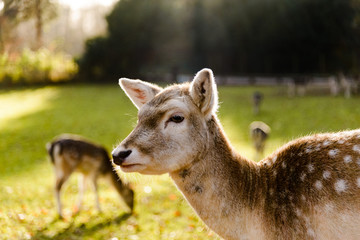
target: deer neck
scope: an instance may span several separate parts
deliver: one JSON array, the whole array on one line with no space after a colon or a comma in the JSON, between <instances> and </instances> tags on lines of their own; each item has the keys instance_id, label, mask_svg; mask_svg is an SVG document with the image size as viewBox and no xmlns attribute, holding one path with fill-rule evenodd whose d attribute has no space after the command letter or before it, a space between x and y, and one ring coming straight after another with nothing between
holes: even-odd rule
<instances>
[{"instance_id":1,"label":"deer neck","mask_svg":"<svg viewBox=\"0 0 360 240\"><path fill-rule=\"evenodd\" d=\"M216 117L214 117L207 122L208 132L208 146L206 151L199 154L199 159L195 159L192 165L175 172L170 173L170 176L202 220L211 228L221 236L227 239L239 239L249 237L248 229L255 229L252 220L259 222L254 211L261 208L262 203L260 198L262 182L259 168L255 163L244 158L239 155L234 151L226 137ZM226 229L238 229L238 232L227 232ZM230 227L230 225L236 225L237 227Z\"/></svg>"}]
</instances>

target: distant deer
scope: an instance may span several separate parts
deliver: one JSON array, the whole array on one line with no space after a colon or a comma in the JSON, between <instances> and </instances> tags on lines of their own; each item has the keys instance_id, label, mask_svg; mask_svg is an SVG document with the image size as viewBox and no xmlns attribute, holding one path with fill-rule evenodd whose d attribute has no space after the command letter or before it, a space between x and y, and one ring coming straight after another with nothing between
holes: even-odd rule
<instances>
[{"instance_id":1,"label":"distant deer","mask_svg":"<svg viewBox=\"0 0 360 240\"><path fill-rule=\"evenodd\" d=\"M339 94L340 88L339 83L335 77L331 76L328 79L330 90L331 95L333 96L337 96Z\"/></svg>"},{"instance_id":2,"label":"distant deer","mask_svg":"<svg viewBox=\"0 0 360 240\"><path fill-rule=\"evenodd\" d=\"M351 92L354 84L353 83L350 79L346 78L343 73L340 73L338 76L340 82L340 86L343 88L344 92L344 97L346 98L350 98L351 96Z\"/></svg>"},{"instance_id":3,"label":"distant deer","mask_svg":"<svg viewBox=\"0 0 360 240\"><path fill-rule=\"evenodd\" d=\"M261 156L263 156L265 145L265 143L269 135L271 130L269 126L263 122L261 121L255 121L250 124L249 129L250 127L250 133L251 139L252 139L256 154L255 155L255 160L259 160Z\"/></svg>"},{"instance_id":4,"label":"distant deer","mask_svg":"<svg viewBox=\"0 0 360 240\"><path fill-rule=\"evenodd\" d=\"M120 85L139 110L137 126L112 153L114 163L120 166L124 172L139 172L145 174L161 174L168 173L187 200L204 222L224 239L360 239L360 130L315 135L301 138L289 143L258 163L249 160L238 154L230 144L216 116L218 105L217 87L211 69L204 69L197 73L192 82L163 88L138 80L120 79Z\"/></svg>"},{"instance_id":5,"label":"distant deer","mask_svg":"<svg viewBox=\"0 0 360 240\"><path fill-rule=\"evenodd\" d=\"M260 106L263 99L263 94L260 92L256 91L255 93L254 91L253 98L253 111L254 115L255 115L259 114L260 110Z\"/></svg>"},{"instance_id":6,"label":"distant deer","mask_svg":"<svg viewBox=\"0 0 360 240\"><path fill-rule=\"evenodd\" d=\"M87 140L79 136L67 134L63 134L55 138L52 142L47 144L47 150L51 160L54 165L56 179L55 190L59 216L62 217L62 206L61 202L60 191L63 185L74 171L80 172L82 177L79 181L79 200L77 205L77 209L80 210L81 208L85 186L86 179L90 179L94 189L97 209L101 212L97 190L97 180L100 175L108 178L117 191L123 198L128 207L132 210L133 208L133 203L134 193L129 187L121 181L119 177L113 169L108 153L106 149Z\"/></svg>"}]
</instances>

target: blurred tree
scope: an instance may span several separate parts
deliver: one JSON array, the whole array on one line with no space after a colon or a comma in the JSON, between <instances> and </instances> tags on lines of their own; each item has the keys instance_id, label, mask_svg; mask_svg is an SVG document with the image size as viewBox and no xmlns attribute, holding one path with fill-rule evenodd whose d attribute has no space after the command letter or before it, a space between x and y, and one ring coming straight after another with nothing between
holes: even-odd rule
<instances>
[{"instance_id":1,"label":"blurred tree","mask_svg":"<svg viewBox=\"0 0 360 240\"><path fill-rule=\"evenodd\" d=\"M257 29L258 33L257 39L244 48L251 49L253 54L257 52L256 57L250 60L255 69L249 69L254 72L275 73L328 73L340 71L348 71L352 68L351 57L351 52L357 52L359 55L359 28L354 25L355 18L360 13L355 11L350 0L305 0L301 1L287 0L274 0L272 1L256 1L266 3L259 6L253 1L254 7L247 12L257 14L250 17L252 25L251 29ZM250 45L255 45L260 49L253 51L254 47ZM258 27L253 24L259 23ZM256 64L259 60L261 64Z\"/></svg>"},{"instance_id":2,"label":"blurred tree","mask_svg":"<svg viewBox=\"0 0 360 240\"><path fill-rule=\"evenodd\" d=\"M39 48L42 44L42 35L43 23L52 19L56 16L56 7L55 3L50 0L0 0L3 4L3 8L0 11L0 52L4 52L6 50L11 51L11 47L16 46L16 37L14 31L19 23L30 19L35 18L36 22L36 37L37 43L35 48Z\"/></svg>"},{"instance_id":3,"label":"blurred tree","mask_svg":"<svg viewBox=\"0 0 360 240\"><path fill-rule=\"evenodd\" d=\"M35 48L38 49L43 46L43 27L44 23L49 21L53 19L57 16L57 7L55 3L51 0L22 0L23 7L22 8L22 20L27 20L33 18L35 18L36 39L36 44Z\"/></svg>"},{"instance_id":4,"label":"blurred tree","mask_svg":"<svg viewBox=\"0 0 360 240\"><path fill-rule=\"evenodd\" d=\"M117 3L111 13L107 16L108 28L108 34L106 38L100 37L89 40L86 45L85 54L79 59L80 71L81 77L90 78L94 73L97 80L102 80L118 78L120 76L139 76L139 74L150 74L162 69L169 69L183 60L182 54L177 55L182 48L182 43L177 40L182 39L181 22L176 18L180 16L176 11L178 10L177 1L157 0L146 1L142 0L122 0Z\"/></svg>"},{"instance_id":5,"label":"blurred tree","mask_svg":"<svg viewBox=\"0 0 360 240\"><path fill-rule=\"evenodd\" d=\"M344 72L349 73L359 72L360 36L360 0L223 0L176 0L172 1L160 0L120 0L107 18L108 26L108 36L88 41L85 53L80 60L80 72L90 78L93 71L99 79L113 79L123 75L136 77L155 72L167 73L175 67L181 71L193 72L203 67L210 67L221 74L250 74L254 73L267 74L330 73Z\"/></svg>"},{"instance_id":6,"label":"blurred tree","mask_svg":"<svg viewBox=\"0 0 360 240\"><path fill-rule=\"evenodd\" d=\"M10 48L9 43L13 41L14 39L13 33L12 31L17 24L18 22L18 16L20 9L20 4L21 0L0 0L2 3L2 9L0 9L0 53L4 52L6 49Z\"/></svg>"}]
</instances>

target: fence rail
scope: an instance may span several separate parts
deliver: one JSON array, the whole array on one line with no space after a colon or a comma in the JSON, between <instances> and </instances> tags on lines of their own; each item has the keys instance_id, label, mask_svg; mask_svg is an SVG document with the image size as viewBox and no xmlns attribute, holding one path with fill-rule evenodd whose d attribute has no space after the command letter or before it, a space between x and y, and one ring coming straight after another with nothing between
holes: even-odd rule
<instances>
[{"instance_id":1,"label":"fence rail","mask_svg":"<svg viewBox=\"0 0 360 240\"><path fill-rule=\"evenodd\" d=\"M219 85L236 86L247 86L251 85L256 86L287 86L287 91L289 96L304 95L308 92L320 91L324 92L325 91L334 96L340 95L342 92L347 98L354 94L358 94L360 87L360 77L350 77L340 74L337 76L333 75L325 76L286 76L282 77L262 76L216 76L216 81ZM193 79L193 75L180 74L175 78L178 83L190 81Z\"/></svg>"}]
</instances>

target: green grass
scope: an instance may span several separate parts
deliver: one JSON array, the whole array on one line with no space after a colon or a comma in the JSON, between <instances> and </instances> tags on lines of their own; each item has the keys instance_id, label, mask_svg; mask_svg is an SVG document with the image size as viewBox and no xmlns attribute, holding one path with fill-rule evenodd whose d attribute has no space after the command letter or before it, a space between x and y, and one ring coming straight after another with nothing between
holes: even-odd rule
<instances>
[{"instance_id":1,"label":"green grass","mask_svg":"<svg viewBox=\"0 0 360 240\"><path fill-rule=\"evenodd\" d=\"M84 203L84 210L77 215L72 216L77 196L77 180L74 174L64 189L63 196L65 220L57 220L56 207L53 195L54 173L46 155L45 144L55 136L65 132L79 134L102 144L110 150L130 133L136 122L136 109L115 84L102 86L94 85L72 85L0 91L0 239L166 239L219 239L198 218L171 181L167 175L159 176L144 176L137 174L121 174L122 178L132 183L136 193L135 214L130 216L126 211L125 205L112 188L108 187L105 182L101 182L99 193L103 211L100 215L95 209L93 193L88 189ZM251 121L262 120L271 126L272 132L265 153L270 153L287 141L311 133L358 128L360 124L359 98L344 99L340 97L318 96L287 98L284 91L278 88L230 87L221 87L219 117L233 145L246 156L250 158L254 155L248 135L248 127ZM252 113L252 95L255 90L261 90L265 97L260 114L255 117Z\"/></svg>"}]
</instances>

